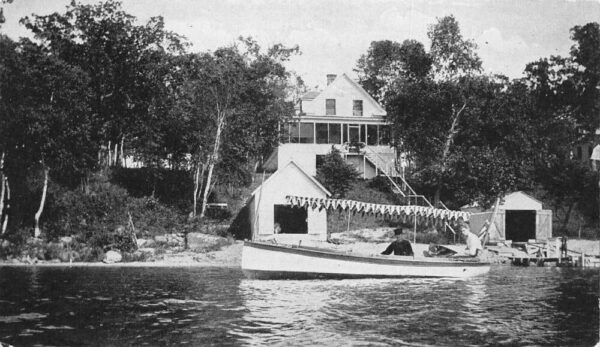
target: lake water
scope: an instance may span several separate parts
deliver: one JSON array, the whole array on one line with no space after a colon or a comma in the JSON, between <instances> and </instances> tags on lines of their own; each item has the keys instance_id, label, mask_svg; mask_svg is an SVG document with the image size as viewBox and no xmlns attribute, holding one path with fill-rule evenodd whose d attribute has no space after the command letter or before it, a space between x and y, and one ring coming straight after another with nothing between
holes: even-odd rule
<instances>
[{"instance_id":1,"label":"lake water","mask_svg":"<svg viewBox=\"0 0 600 347\"><path fill-rule=\"evenodd\" d=\"M366 345L461 345L594 345L598 340L598 270L499 266L493 268L488 276L462 280L436 279L277 281L246 280L238 268L140 268L94 267L66 268L0 267L0 341L18 346L41 345L63 346L192 345L325 345L329 346Z\"/></svg>"}]
</instances>

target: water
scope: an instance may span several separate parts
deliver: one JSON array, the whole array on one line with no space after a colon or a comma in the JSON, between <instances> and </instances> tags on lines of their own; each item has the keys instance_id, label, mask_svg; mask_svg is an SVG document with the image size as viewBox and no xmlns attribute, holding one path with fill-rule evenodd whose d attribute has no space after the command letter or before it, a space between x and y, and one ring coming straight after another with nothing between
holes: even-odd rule
<instances>
[{"instance_id":1,"label":"water","mask_svg":"<svg viewBox=\"0 0 600 347\"><path fill-rule=\"evenodd\" d=\"M462 345L594 345L598 340L598 271L577 269L494 267L488 276L462 280L395 279L391 280L271 281L246 280L239 269L223 268L118 268L114 267L48 268L0 267L0 341L20 346L39 345L104 346L151 345L319 345L336 346L359 345Z\"/></svg>"}]
</instances>

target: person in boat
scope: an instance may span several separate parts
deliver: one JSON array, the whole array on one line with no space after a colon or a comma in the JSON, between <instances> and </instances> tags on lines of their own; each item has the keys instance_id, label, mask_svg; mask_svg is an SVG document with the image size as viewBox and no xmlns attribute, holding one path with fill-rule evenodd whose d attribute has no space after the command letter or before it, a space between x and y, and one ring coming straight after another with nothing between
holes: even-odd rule
<instances>
[{"instance_id":1,"label":"person in boat","mask_svg":"<svg viewBox=\"0 0 600 347\"><path fill-rule=\"evenodd\" d=\"M468 222L461 225L461 230L462 234L465 239L467 247L466 248L467 254L472 257L475 257L481 254L483 250L482 244L480 238L475 234L471 232Z\"/></svg>"},{"instance_id":2,"label":"person in boat","mask_svg":"<svg viewBox=\"0 0 600 347\"><path fill-rule=\"evenodd\" d=\"M385 255L389 255L393 253L395 255L410 256L414 255L412 248L411 243L403 237L403 228L398 228L393 231L396 237L396 239L380 254Z\"/></svg>"}]
</instances>

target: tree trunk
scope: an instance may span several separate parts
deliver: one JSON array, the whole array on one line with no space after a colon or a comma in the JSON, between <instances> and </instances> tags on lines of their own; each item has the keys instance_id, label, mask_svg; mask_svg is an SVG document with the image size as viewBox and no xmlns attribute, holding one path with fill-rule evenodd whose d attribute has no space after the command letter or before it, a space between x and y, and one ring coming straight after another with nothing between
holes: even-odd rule
<instances>
[{"instance_id":1,"label":"tree trunk","mask_svg":"<svg viewBox=\"0 0 600 347\"><path fill-rule=\"evenodd\" d=\"M193 202L193 206L192 217L196 218L197 212L197 200L199 188L199 181L200 167L197 163L194 177L194 181Z\"/></svg>"},{"instance_id":2,"label":"tree trunk","mask_svg":"<svg viewBox=\"0 0 600 347\"><path fill-rule=\"evenodd\" d=\"M44 183L43 188L42 195L39 208L35 215L35 224L34 237L37 238L41 235L41 231L39 227L39 221L44 208L46 198L47 190L49 175L49 168L44 167Z\"/></svg>"},{"instance_id":3,"label":"tree trunk","mask_svg":"<svg viewBox=\"0 0 600 347\"><path fill-rule=\"evenodd\" d=\"M6 202L7 200L6 209L7 211L4 217L4 220L2 226L2 230L0 234L4 234L6 231L9 217L8 210L10 207L10 188L9 184L8 177L4 177L4 184L6 188Z\"/></svg>"},{"instance_id":4,"label":"tree trunk","mask_svg":"<svg viewBox=\"0 0 600 347\"><path fill-rule=\"evenodd\" d=\"M221 133L225 123L225 112L218 112L218 124L216 133L214 146L212 155L209 159L209 162L207 178L207 182L204 188L202 204L200 218L205 218L207 200L211 189L212 178L214 167L218 159L219 150L220 144Z\"/></svg>"},{"instance_id":5,"label":"tree trunk","mask_svg":"<svg viewBox=\"0 0 600 347\"><path fill-rule=\"evenodd\" d=\"M126 162L125 164L124 147L124 142L125 136L123 136L121 140L120 149L121 167L125 167Z\"/></svg>"},{"instance_id":6,"label":"tree trunk","mask_svg":"<svg viewBox=\"0 0 600 347\"><path fill-rule=\"evenodd\" d=\"M118 144L119 143L115 142L114 151L113 166L117 166L118 162Z\"/></svg>"},{"instance_id":7,"label":"tree trunk","mask_svg":"<svg viewBox=\"0 0 600 347\"><path fill-rule=\"evenodd\" d=\"M451 147L455 136L458 131L457 128L460 116L466 107L466 101L459 110L455 111L453 105L453 119L452 124L447 137L446 142L443 149L442 156L440 160L441 166L437 176L437 185L434 197L434 207L439 205L442 187L442 178L447 168L447 158L450 152Z\"/></svg>"},{"instance_id":8,"label":"tree trunk","mask_svg":"<svg viewBox=\"0 0 600 347\"><path fill-rule=\"evenodd\" d=\"M112 143L110 140L108 141L107 154L108 156L106 166L109 167L111 166L112 162Z\"/></svg>"},{"instance_id":9,"label":"tree trunk","mask_svg":"<svg viewBox=\"0 0 600 347\"><path fill-rule=\"evenodd\" d=\"M5 187L5 181L3 168L4 162L5 153L3 152L0 158L0 222L2 222L4 213L4 207Z\"/></svg>"},{"instance_id":10,"label":"tree trunk","mask_svg":"<svg viewBox=\"0 0 600 347\"><path fill-rule=\"evenodd\" d=\"M202 163L202 169L200 172L200 164L197 164L194 183L194 198L193 203L194 203L192 216L195 217L197 216L197 204L198 198L200 198L203 191L203 186L204 176L206 169L207 165L206 163Z\"/></svg>"}]
</instances>

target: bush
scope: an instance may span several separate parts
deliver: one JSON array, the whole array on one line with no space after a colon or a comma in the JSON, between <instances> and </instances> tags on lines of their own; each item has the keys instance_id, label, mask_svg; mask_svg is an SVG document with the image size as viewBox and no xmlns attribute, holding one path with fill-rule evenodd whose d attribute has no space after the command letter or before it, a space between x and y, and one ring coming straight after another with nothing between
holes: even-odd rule
<instances>
[{"instance_id":1,"label":"bush","mask_svg":"<svg viewBox=\"0 0 600 347\"><path fill-rule=\"evenodd\" d=\"M322 165L317 170L317 178L332 194L333 198L342 198L351 188L353 183L359 176L359 174L353 166L347 163L342 157L339 150L332 146L331 152L324 156Z\"/></svg>"}]
</instances>

